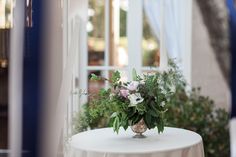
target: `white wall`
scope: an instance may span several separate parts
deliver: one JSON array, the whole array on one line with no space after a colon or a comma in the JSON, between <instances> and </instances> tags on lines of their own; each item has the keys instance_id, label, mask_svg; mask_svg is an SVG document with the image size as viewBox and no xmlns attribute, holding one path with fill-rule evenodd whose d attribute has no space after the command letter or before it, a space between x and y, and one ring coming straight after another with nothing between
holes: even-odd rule
<instances>
[{"instance_id":1,"label":"white wall","mask_svg":"<svg viewBox=\"0 0 236 157\"><path fill-rule=\"evenodd\" d=\"M202 16L197 4L196 5L196 0L194 0L193 5L193 18L192 27L193 25L192 34L192 86L195 87L201 86L202 90L202 94L208 96L214 100L216 104L217 107L222 107L228 109L230 100L229 97L229 90L220 70L216 59L214 53L213 49L210 44L210 39L208 34L207 29L203 22Z\"/></svg>"}]
</instances>

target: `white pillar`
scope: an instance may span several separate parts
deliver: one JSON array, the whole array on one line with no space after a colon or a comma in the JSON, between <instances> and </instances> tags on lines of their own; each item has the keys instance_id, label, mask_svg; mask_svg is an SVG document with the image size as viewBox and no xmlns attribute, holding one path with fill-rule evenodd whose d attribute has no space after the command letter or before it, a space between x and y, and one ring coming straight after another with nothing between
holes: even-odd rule
<instances>
[{"instance_id":1,"label":"white pillar","mask_svg":"<svg viewBox=\"0 0 236 157\"><path fill-rule=\"evenodd\" d=\"M185 22L184 27L185 25L183 32L185 32L184 40L185 39L182 44L186 46L185 47L183 54L183 62L182 60L183 66L183 74L187 82L190 86L191 88L192 77L191 79L192 73L191 74L192 64L192 0L187 0L189 1L182 0L182 4L184 7L182 8L185 8L183 15L184 19L185 17Z\"/></svg>"},{"instance_id":2,"label":"white pillar","mask_svg":"<svg viewBox=\"0 0 236 157\"><path fill-rule=\"evenodd\" d=\"M128 48L128 57L129 55L128 62L128 76L131 81L132 75L132 69L135 68L138 74L141 74L142 60L142 48L143 28L143 1L141 0L129 0L128 16L127 20L127 28Z\"/></svg>"},{"instance_id":3,"label":"white pillar","mask_svg":"<svg viewBox=\"0 0 236 157\"><path fill-rule=\"evenodd\" d=\"M10 61L9 84L9 135L9 139L10 157L14 157L21 156L22 150L22 124L23 126L22 120L23 116L22 112L23 106L23 62L24 36L24 25L25 1L16 1L16 5L14 11L14 26L12 30L10 41L11 48L10 51Z\"/></svg>"}]
</instances>

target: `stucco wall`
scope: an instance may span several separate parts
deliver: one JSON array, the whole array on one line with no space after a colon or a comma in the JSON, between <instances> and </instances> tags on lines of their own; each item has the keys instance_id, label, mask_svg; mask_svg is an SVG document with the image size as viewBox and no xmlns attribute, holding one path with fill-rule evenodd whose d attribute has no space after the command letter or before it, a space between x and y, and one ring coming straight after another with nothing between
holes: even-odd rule
<instances>
[{"instance_id":1,"label":"stucco wall","mask_svg":"<svg viewBox=\"0 0 236 157\"><path fill-rule=\"evenodd\" d=\"M210 44L209 37L206 27L203 22L202 16L198 7L195 0L194 0L193 5L193 21L192 42L192 87L196 87L200 86L202 90L202 94L208 96L214 100L216 104L217 107L222 107L228 109L230 100L229 95L229 90L220 70L212 48Z\"/></svg>"}]
</instances>

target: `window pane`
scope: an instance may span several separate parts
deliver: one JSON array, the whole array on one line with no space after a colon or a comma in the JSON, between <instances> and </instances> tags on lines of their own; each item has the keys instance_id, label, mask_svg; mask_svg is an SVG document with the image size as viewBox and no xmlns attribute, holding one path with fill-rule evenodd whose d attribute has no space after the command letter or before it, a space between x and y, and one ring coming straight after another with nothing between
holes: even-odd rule
<instances>
[{"instance_id":1,"label":"window pane","mask_svg":"<svg viewBox=\"0 0 236 157\"><path fill-rule=\"evenodd\" d=\"M142 49L143 47L142 62L143 66L159 66L160 62L160 52L159 45L158 41L156 37L151 29L150 25L148 21L148 19L144 11L143 18L143 34Z\"/></svg>"},{"instance_id":2,"label":"window pane","mask_svg":"<svg viewBox=\"0 0 236 157\"><path fill-rule=\"evenodd\" d=\"M88 40L88 63L89 65L94 66L104 65L104 61L105 41L105 36L104 38L105 30L105 1L103 0L89 0L89 6L88 13L89 19L87 24Z\"/></svg>"},{"instance_id":3,"label":"window pane","mask_svg":"<svg viewBox=\"0 0 236 157\"><path fill-rule=\"evenodd\" d=\"M128 65L128 53L127 49L128 45L127 37L127 33L126 29L127 25L127 18L128 4L128 0L113 0L112 6L110 7L111 13L111 19L110 26L111 30L110 35L110 59L109 57L110 61L109 64L112 66L116 66L123 67Z\"/></svg>"},{"instance_id":4,"label":"window pane","mask_svg":"<svg viewBox=\"0 0 236 157\"><path fill-rule=\"evenodd\" d=\"M91 78L91 74L97 74L95 75L105 77L104 75L104 71L89 71L88 74L88 95L89 93L88 99L90 100L98 93L100 89L105 87L105 81L101 80L102 81L96 81L90 80Z\"/></svg>"}]
</instances>

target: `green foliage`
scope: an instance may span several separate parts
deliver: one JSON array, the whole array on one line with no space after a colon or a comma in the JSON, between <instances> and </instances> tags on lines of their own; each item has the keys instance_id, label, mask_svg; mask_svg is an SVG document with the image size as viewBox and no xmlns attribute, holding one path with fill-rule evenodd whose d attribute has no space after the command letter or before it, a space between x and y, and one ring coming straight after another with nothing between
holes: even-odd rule
<instances>
[{"instance_id":1,"label":"green foliage","mask_svg":"<svg viewBox=\"0 0 236 157\"><path fill-rule=\"evenodd\" d=\"M100 121L99 118L103 116L103 119L107 119L106 124L110 123L113 127L115 132L119 132L120 127L127 129L129 125L133 125L137 123L142 119L144 120L148 128L151 129L157 127L158 133L163 132L164 128L165 119L164 115L167 110L165 104L169 104L168 103L170 96L174 93L173 88L175 82L176 76L171 74L176 70L174 66L170 66L168 70L164 72L158 72L150 74L146 74L142 76L137 75L137 72L133 69L132 75L134 81L128 82L121 82L120 79L121 77L119 71L115 71L112 75L110 79L99 77L94 74L90 75L92 80L107 80L110 84L110 88L106 89L101 89L97 96L92 99L88 104L87 113L91 118L87 120L91 124L95 122ZM122 90L126 92L126 95L122 94Z\"/></svg>"},{"instance_id":2,"label":"green foliage","mask_svg":"<svg viewBox=\"0 0 236 157\"><path fill-rule=\"evenodd\" d=\"M119 71L116 71L112 73L111 80L112 85L116 85L118 81L119 81L121 77Z\"/></svg>"},{"instance_id":3,"label":"green foliage","mask_svg":"<svg viewBox=\"0 0 236 157\"><path fill-rule=\"evenodd\" d=\"M115 109L113 105L109 106L105 101L102 103L98 103L98 101L94 101L87 104L84 104L81 111L74 117L73 122L74 134L80 132L85 131L89 129L101 128L109 126L111 126L110 121L111 116ZM100 91L100 94L105 95L105 91Z\"/></svg>"},{"instance_id":4,"label":"green foliage","mask_svg":"<svg viewBox=\"0 0 236 157\"><path fill-rule=\"evenodd\" d=\"M127 12L125 11L126 10L120 9L120 31L119 29L120 33L121 38L122 37L126 36L126 35L127 31L126 33L127 19Z\"/></svg>"},{"instance_id":5,"label":"green foliage","mask_svg":"<svg viewBox=\"0 0 236 157\"><path fill-rule=\"evenodd\" d=\"M132 77L133 81L138 81L138 78L137 73L135 69L133 69L132 72Z\"/></svg>"},{"instance_id":6,"label":"green foliage","mask_svg":"<svg viewBox=\"0 0 236 157\"><path fill-rule=\"evenodd\" d=\"M208 157L225 157L230 155L230 150L228 121L228 113L223 109L214 109L214 103L209 97L205 97L200 95L200 89L194 89L190 92L186 93L184 88L179 87L177 90L175 95L171 98L171 102L168 107L168 112L172 114L166 114L167 120L167 126L171 126L176 127L183 128L194 131L198 133L202 136L204 144L205 156Z\"/></svg>"},{"instance_id":7,"label":"green foliage","mask_svg":"<svg viewBox=\"0 0 236 157\"><path fill-rule=\"evenodd\" d=\"M91 80L95 81L99 81L100 79L101 78L94 74L91 74Z\"/></svg>"},{"instance_id":8,"label":"green foliage","mask_svg":"<svg viewBox=\"0 0 236 157\"><path fill-rule=\"evenodd\" d=\"M109 126L114 128L114 131L118 132L119 128L123 126L125 130L130 125L135 124L143 117L148 128L154 128L156 125L159 132L163 131L164 126L167 126L183 128L194 131L200 134L203 138L205 155L207 157L225 157L230 156L230 150L228 120L228 113L223 109L216 109L212 100L208 97L202 96L200 93L200 88L194 89L190 91L186 91L186 82L183 80L182 75L175 63L170 60L168 65L170 65L168 71L163 73L157 73L154 75L145 75L145 85L140 85L139 90L145 101L139 104L135 107L129 107L129 100L123 98L117 95L111 97L111 89L103 90L99 91L100 99L95 99L87 105L84 105L84 110L75 117L74 125L76 132L84 131L88 128L95 129L93 128L107 127ZM166 103L165 108L160 110L162 101ZM137 80L140 80L139 76ZM154 95L155 99L152 99ZM174 90L172 85L174 85Z\"/></svg>"}]
</instances>

